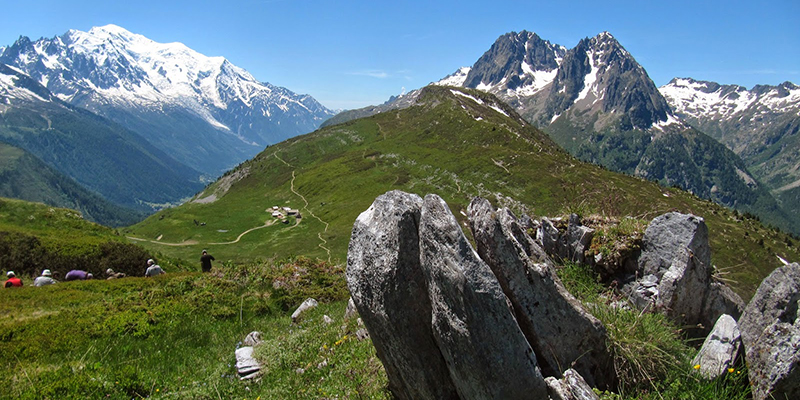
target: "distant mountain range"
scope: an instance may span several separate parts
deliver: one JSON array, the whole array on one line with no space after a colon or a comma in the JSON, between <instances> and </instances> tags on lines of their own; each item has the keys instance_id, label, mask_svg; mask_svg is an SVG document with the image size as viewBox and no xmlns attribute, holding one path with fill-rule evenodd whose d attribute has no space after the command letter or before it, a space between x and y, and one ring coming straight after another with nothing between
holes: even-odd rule
<instances>
[{"instance_id":1,"label":"distant mountain range","mask_svg":"<svg viewBox=\"0 0 800 400\"><path fill-rule=\"evenodd\" d=\"M201 189L203 185L199 180L201 173L180 163L136 134L117 124L83 109L63 102L36 81L15 68L0 64L0 141L25 150L58 172L73 179L82 186L116 204L141 211L151 211L167 204L173 204ZM34 199L29 196L19 195L24 199Z\"/></svg>"},{"instance_id":2,"label":"distant mountain range","mask_svg":"<svg viewBox=\"0 0 800 400\"><path fill-rule=\"evenodd\" d=\"M232 64L223 57L207 57L179 43L159 43L114 25L93 28L88 32L71 30L62 36L34 41L24 36L7 48L0 49L0 62L16 67L40 83L62 100L110 119L139 134L158 148L167 152L180 162L213 177L258 153L266 146L315 129L333 113L308 95L298 95L287 89L258 81L246 71Z\"/></svg>"},{"instance_id":3,"label":"distant mountain range","mask_svg":"<svg viewBox=\"0 0 800 400\"><path fill-rule=\"evenodd\" d=\"M666 186L678 186L697 195L762 217L767 222L800 234L800 218L783 210L767 188L735 153L683 119L672 108L642 67L609 32L604 32L592 38L584 38L571 50L544 40L534 33L523 31L504 34L470 67L465 67L433 84L472 88L491 93L509 104L528 121L543 129L562 147L580 159L604 166L613 170L657 181ZM383 105L350 111L331 119L328 124L401 106L418 94L412 91Z\"/></svg>"},{"instance_id":4,"label":"distant mountain range","mask_svg":"<svg viewBox=\"0 0 800 400\"><path fill-rule=\"evenodd\" d=\"M800 87L790 82L785 82L777 86L759 85L749 90L739 85L722 85L712 82L694 80L690 78L676 78L659 89L679 117L715 138L739 155L758 179L765 183L789 214L800 215Z\"/></svg>"}]
</instances>

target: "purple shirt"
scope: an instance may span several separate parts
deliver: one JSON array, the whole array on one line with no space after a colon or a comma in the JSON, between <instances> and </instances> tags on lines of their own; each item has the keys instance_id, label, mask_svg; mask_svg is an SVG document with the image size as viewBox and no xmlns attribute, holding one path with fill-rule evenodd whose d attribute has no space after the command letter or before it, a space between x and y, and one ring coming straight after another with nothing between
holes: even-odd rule
<instances>
[{"instance_id":1,"label":"purple shirt","mask_svg":"<svg viewBox=\"0 0 800 400\"><path fill-rule=\"evenodd\" d=\"M70 270L65 276L65 281L80 280L86 280L88 276L88 272L80 270Z\"/></svg>"}]
</instances>

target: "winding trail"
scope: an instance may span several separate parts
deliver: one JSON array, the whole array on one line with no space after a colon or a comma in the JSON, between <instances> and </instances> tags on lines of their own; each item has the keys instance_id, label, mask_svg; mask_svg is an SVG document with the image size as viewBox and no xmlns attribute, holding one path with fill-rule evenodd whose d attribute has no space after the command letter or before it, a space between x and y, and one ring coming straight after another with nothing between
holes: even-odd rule
<instances>
[{"instance_id":1,"label":"winding trail","mask_svg":"<svg viewBox=\"0 0 800 400\"><path fill-rule=\"evenodd\" d=\"M290 190L304 201L304 206L302 209L325 226L324 230L316 234L321 242L318 246L327 252L328 258L328 262L331 262L331 252L327 246L327 240L323 238L322 234L328 231L329 223L316 216L308 207L309 203L303 195L296 191L294 184L296 177L296 172L292 169L292 179L290 183ZM251 228L241 233L235 240L227 242L212 242L206 244L210 245L228 245L238 243L244 236L253 231L271 226L275 223L274 218L266 221L264 225ZM168 246L188 246L200 244L197 240L186 240L180 243L176 243L162 242L158 240L151 240L129 236L125 238L135 241L146 242ZM272 156L291 168L295 168L291 164L280 158L275 151ZM292 229L299 225L299 219L297 222L287 229Z\"/></svg>"},{"instance_id":2,"label":"winding trail","mask_svg":"<svg viewBox=\"0 0 800 400\"><path fill-rule=\"evenodd\" d=\"M292 179L290 183L290 189L292 192L303 200L304 204L303 210L304 210L311 216L316 219L325 226L324 230L322 232L318 232L317 236L321 242L318 246L327 252L328 258L328 262L331 262L331 254L330 250L327 246L327 240L322 237L322 234L327 232L330 223L328 223L317 216L308 208L309 203L303 195L296 191L294 184L296 177L296 170L292 170ZM279 160L288 166L294 168L288 163L279 157L278 157L277 152L272 154Z\"/></svg>"},{"instance_id":3,"label":"winding trail","mask_svg":"<svg viewBox=\"0 0 800 400\"><path fill-rule=\"evenodd\" d=\"M252 228L247 230L242 233L233 241L228 242L224 242L208 243L210 245L223 245L234 244L240 241L242 237L251 232L260 229L268 227L274 224L275 220L273 219L271 220L267 220L264 225L257 227Z\"/></svg>"}]
</instances>

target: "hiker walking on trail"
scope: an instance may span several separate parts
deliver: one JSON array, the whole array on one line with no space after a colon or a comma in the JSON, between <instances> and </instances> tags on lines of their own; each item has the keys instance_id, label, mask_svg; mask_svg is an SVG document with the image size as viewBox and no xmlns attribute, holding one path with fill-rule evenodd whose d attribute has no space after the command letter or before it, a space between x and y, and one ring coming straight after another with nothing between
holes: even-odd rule
<instances>
[{"instance_id":1,"label":"hiker walking on trail","mask_svg":"<svg viewBox=\"0 0 800 400\"><path fill-rule=\"evenodd\" d=\"M161 274L165 274L165 271L158 265L154 263L156 262L152 259L147 260L148 267L145 273L146 278L147 277L151 277L156 276Z\"/></svg>"},{"instance_id":2,"label":"hiker walking on trail","mask_svg":"<svg viewBox=\"0 0 800 400\"><path fill-rule=\"evenodd\" d=\"M210 272L212 268L211 260L212 261L216 260L213 256L208 254L207 250L202 250L202 254L200 259L201 263L202 272Z\"/></svg>"},{"instance_id":3,"label":"hiker walking on trail","mask_svg":"<svg viewBox=\"0 0 800 400\"><path fill-rule=\"evenodd\" d=\"M44 269L39 277L35 278L34 282L34 286L39 287L54 284L58 282L52 278L52 272L48 269Z\"/></svg>"},{"instance_id":4,"label":"hiker walking on trail","mask_svg":"<svg viewBox=\"0 0 800 400\"><path fill-rule=\"evenodd\" d=\"M7 275L8 279L5 283L4 286L5 288L16 287L22 287L23 285L22 281L21 279L16 277L15 273L12 271L8 271L6 275Z\"/></svg>"},{"instance_id":5,"label":"hiker walking on trail","mask_svg":"<svg viewBox=\"0 0 800 400\"><path fill-rule=\"evenodd\" d=\"M90 280L94 278L92 274L82 270L71 270L66 274L64 279L65 281L84 280Z\"/></svg>"}]
</instances>

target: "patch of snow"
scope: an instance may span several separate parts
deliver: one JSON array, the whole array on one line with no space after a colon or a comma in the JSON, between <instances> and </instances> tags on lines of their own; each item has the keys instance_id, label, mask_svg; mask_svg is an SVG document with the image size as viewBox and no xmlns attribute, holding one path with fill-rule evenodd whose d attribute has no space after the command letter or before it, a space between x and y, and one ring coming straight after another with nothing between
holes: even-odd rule
<instances>
[{"instance_id":1,"label":"patch of snow","mask_svg":"<svg viewBox=\"0 0 800 400\"><path fill-rule=\"evenodd\" d=\"M498 106L495 104L491 104L490 107L496 111L508 117L509 117L509 114L508 114Z\"/></svg>"},{"instance_id":2,"label":"patch of snow","mask_svg":"<svg viewBox=\"0 0 800 400\"><path fill-rule=\"evenodd\" d=\"M589 63L591 67L591 71L584 77L584 81L583 88L575 100L573 104L574 104L587 97L590 91L597 89L594 86L597 80L597 75L599 70L595 62L592 52L586 52L589 59ZM595 97L597 94L595 92Z\"/></svg>"},{"instance_id":3,"label":"patch of snow","mask_svg":"<svg viewBox=\"0 0 800 400\"><path fill-rule=\"evenodd\" d=\"M471 67L461 67L458 71L432 84L442 86L453 86L462 87L466 80L467 76L471 69Z\"/></svg>"},{"instance_id":4,"label":"patch of snow","mask_svg":"<svg viewBox=\"0 0 800 400\"><path fill-rule=\"evenodd\" d=\"M450 91L455 95L456 95L470 99L479 104L483 105L484 103L482 100L468 94L464 93L460 91L451 89Z\"/></svg>"},{"instance_id":5,"label":"patch of snow","mask_svg":"<svg viewBox=\"0 0 800 400\"><path fill-rule=\"evenodd\" d=\"M515 89L507 89L507 95L511 96L524 97L533 96L555 80L557 73L557 69L550 71L533 71L527 63L523 62L523 70L527 69L526 73L533 77L533 82L529 85L519 87Z\"/></svg>"},{"instance_id":6,"label":"patch of snow","mask_svg":"<svg viewBox=\"0 0 800 400\"><path fill-rule=\"evenodd\" d=\"M653 123L651 127L660 131L664 131L664 128L668 127L668 126L677 124L678 125L682 125L682 122L676 117L672 114L668 112L666 121L657 121Z\"/></svg>"},{"instance_id":7,"label":"patch of snow","mask_svg":"<svg viewBox=\"0 0 800 400\"><path fill-rule=\"evenodd\" d=\"M487 92L491 90L493 86L486 84L483 82L482 82L478 85L477 85L476 89L482 91L487 91Z\"/></svg>"}]
</instances>

